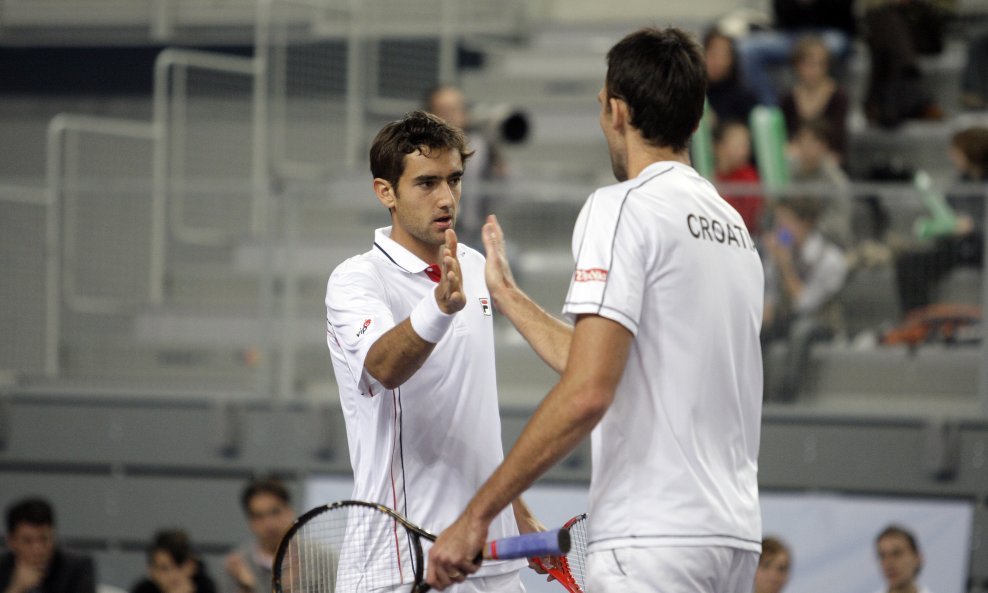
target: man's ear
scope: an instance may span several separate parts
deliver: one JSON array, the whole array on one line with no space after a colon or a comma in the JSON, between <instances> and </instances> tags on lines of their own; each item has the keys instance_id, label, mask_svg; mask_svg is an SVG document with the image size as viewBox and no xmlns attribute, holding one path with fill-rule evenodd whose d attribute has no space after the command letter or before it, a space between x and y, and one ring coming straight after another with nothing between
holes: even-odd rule
<instances>
[{"instance_id":1,"label":"man's ear","mask_svg":"<svg viewBox=\"0 0 988 593\"><path fill-rule=\"evenodd\" d=\"M611 114L611 126L616 131L622 131L628 123L629 117L628 106L622 99L615 97L611 97L607 99L608 104Z\"/></svg>"},{"instance_id":2,"label":"man's ear","mask_svg":"<svg viewBox=\"0 0 988 593\"><path fill-rule=\"evenodd\" d=\"M393 187L390 182L381 178L375 178L373 182L373 188L376 196L382 205L389 210L395 207L396 194Z\"/></svg>"}]
</instances>

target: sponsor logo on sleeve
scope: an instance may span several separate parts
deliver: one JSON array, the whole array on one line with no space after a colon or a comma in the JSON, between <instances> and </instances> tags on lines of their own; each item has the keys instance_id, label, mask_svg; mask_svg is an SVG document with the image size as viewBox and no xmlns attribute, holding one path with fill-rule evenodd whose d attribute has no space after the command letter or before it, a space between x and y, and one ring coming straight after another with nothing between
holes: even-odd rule
<instances>
[{"instance_id":1,"label":"sponsor logo on sleeve","mask_svg":"<svg viewBox=\"0 0 988 593\"><path fill-rule=\"evenodd\" d=\"M365 333L372 323L371 319L366 319L363 324L361 328L357 332L355 337L361 337Z\"/></svg>"},{"instance_id":2,"label":"sponsor logo on sleeve","mask_svg":"<svg viewBox=\"0 0 988 593\"><path fill-rule=\"evenodd\" d=\"M606 282L608 273L608 270L597 268L592 268L588 269L576 269L573 278L574 282Z\"/></svg>"}]
</instances>

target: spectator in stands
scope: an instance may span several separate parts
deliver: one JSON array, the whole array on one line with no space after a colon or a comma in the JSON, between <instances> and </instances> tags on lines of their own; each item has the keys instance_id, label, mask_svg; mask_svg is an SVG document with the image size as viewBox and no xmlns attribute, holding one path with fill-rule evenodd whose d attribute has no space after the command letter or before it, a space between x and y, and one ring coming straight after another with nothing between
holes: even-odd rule
<instances>
[{"instance_id":1,"label":"spectator in stands","mask_svg":"<svg viewBox=\"0 0 988 593\"><path fill-rule=\"evenodd\" d=\"M924 119L937 120L943 117L942 110L923 85L923 78L918 56L941 53L943 45L944 10L939 9L932 0L867 0L866 5L865 21L867 28L866 40L870 56L869 82L865 100L865 115L870 122L885 127L894 127L908 119Z\"/></svg>"},{"instance_id":2,"label":"spectator in stands","mask_svg":"<svg viewBox=\"0 0 988 593\"><path fill-rule=\"evenodd\" d=\"M801 186L800 193L816 195L823 203L823 211L817 227L822 234L842 247L850 247L853 241L852 222L852 209L850 180L838 164L836 155L832 149L830 129L826 121L817 119L802 123L793 136L789 146L790 168L792 182Z\"/></svg>"},{"instance_id":3,"label":"spectator in stands","mask_svg":"<svg viewBox=\"0 0 988 593\"><path fill-rule=\"evenodd\" d=\"M985 202L988 197L988 128L979 126L965 129L954 134L951 141L950 154L957 176L959 184L948 193L946 199L955 216L954 228L950 233L937 237L932 245L904 251L896 259L896 272L900 301L904 315L931 304L933 290L941 279L958 267L983 268Z\"/></svg>"},{"instance_id":4,"label":"spectator in stands","mask_svg":"<svg viewBox=\"0 0 988 593\"><path fill-rule=\"evenodd\" d=\"M40 498L28 498L15 503L8 508L6 518L6 543L8 551L0 557L0 593L95 593L95 575L93 563L90 558L65 551L58 546L54 511L49 502Z\"/></svg>"},{"instance_id":5,"label":"spectator in stands","mask_svg":"<svg viewBox=\"0 0 988 593\"><path fill-rule=\"evenodd\" d=\"M740 121L733 120L717 123L713 132L715 167L715 178L718 183L759 183L758 170L752 165L751 140L750 133L746 125ZM741 215L750 233L754 236L759 232L764 200L757 192L743 195L726 187L722 195Z\"/></svg>"},{"instance_id":6,"label":"spectator in stands","mask_svg":"<svg viewBox=\"0 0 988 593\"><path fill-rule=\"evenodd\" d=\"M878 557L883 576L887 585L876 593L929 593L928 589L915 581L922 568L923 558L913 534L904 528L896 525L889 525L876 537L876 545Z\"/></svg>"},{"instance_id":7,"label":"spectator in stands","mask_svg":"<svg viewBox=\"0 0 988 593\"><path fill-rule=\"evenodd\" d=\"M968 42L967 57L962 79L961 106L966 109L981 110L988 108L988 32L976 36Z\"/></svg>"},{"instance_id":8,"label":"spectator in stands","mask_svg":"<svg viewBox=\"0 0 988 593\"><path fill-rule=\"evenodd\" d=\"M474 151L471 161L471 166L465 169L462 181L463 192L457 217L457 233L459 241L477 248L481 245L480 232L488 214L494 213L493 208L498 197L482 187L486 183L506 180L508 176L507 164L493 139L475 129L466 99L461 90L454 86L443 84L432 89L425 95L422 109L435 115L467 132L470 149Z\"/></svg>"},{"instance_id":9,"label":"spectator in stands","mask_svg":"<svg viewBox=\"0 0 988 593\"><path fill-rule=\"evenodd\" d=\"M223 593L269 593L271 589L272 566L275 553L282 538L296 520L289 491L278 478L266 477L250 482L242 492L241 503L254 539L244 543L226 557L225 564L225 577Z\"/></svg>"},{"instance_id":10,"label":"spectator in stands","mask_svg":"<svg viewBox=\"0 0 988 593\"><path fill-rule=\"evenodd\" d=\"M752 109L758 104L754 95L744 84L739 67L734 40L716 28L711 28L704 36L705 59L708 82L707 97L709 105L719 122L734 121L747 122Z\"/></svg>"},{"instance_id":11,"label":"spectator in stands","mask_svg":"<svg viewBox=\"0 0 988 593\"><path fill-rule=\"evenodd\" d=\"M216 589L212 580L205 571L205 567L194 555L189 538L184 531L176 529L158 531L146 551L147 569L147 577L140 581L131 589L131 593L215 593Z\"/></svg>"},{"instance_id":12,"label":"spectator in stands","mask_svg":"<svg viewBox=\"0 0 988 593\"><path fill-rule=\"evenodd\" d=\"M767 31L755 31L739 40L738 45L742 73L760 104L773 106L778 104L778 96L771 69L784 65L790 57L793 48L799 38L809 33L816 34L822 39L832 56L841 61L849 55L856 28L853 6L853 0L773 0L775 29Z\"/></svg>"},{"instance_id":13,"label":"spectator in stands","mask_svg":"<svg viewBox=\"0 0 988 593\"><path fill-rule=\"evenodd\" d=\"M841 326L841 317L836 298L844 283L847 273L847 265L843 251L818 230L817 225L821 210L821 200L807 197L790 197L778 201L773 212L775 228L763 236L766 293L764 306L762 340L765 347L776 341L784 341L786 348L782 370L773 369L771 357L765 356L767 382L765 389L766 399L789 401L795 399L802 386L812 343L832 338Z\"/></svg>"},{"instance_id":14,"label":"spectator in stands","mask_svg":"<svg viewBox=\"0 0 988 593\"><path fill-rule=\"evenodd\" d=\"M830 74L830 55L826 45L819 37L811 35L801 38L794 48L792 56L792 64L795 80L793 87L783 98L780 106L784 115L790 139L803 125L817 120L826 122L829 129L830 147L838 162L843 162L847 143L846 121L849 101L845 91Z\"/></svg>"},{"instance_id":15,"label":"spectator in stands","mask_svg":"<svg viewBox=\"0 0 988 593\"><path fill-rule=\"evenodd\" d=\"M762 550L755 576L753 593L781 593L789 581L792 560L790 550L782 541L777 538L769 536L764 538L762 542Z\"/></svg>"}]
</instances>

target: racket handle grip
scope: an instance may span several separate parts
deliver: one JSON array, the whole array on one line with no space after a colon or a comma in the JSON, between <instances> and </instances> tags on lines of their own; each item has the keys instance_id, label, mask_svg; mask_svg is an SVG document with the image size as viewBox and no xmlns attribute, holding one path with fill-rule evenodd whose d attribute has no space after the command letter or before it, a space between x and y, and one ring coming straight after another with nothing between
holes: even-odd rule
<instances>
[{"instance_id":1,"label":"racket handle grip","mask_svg":"<svg viewBox=\"0 0 988 593\"><path fill-rule=\"evenodd\" d=\"M532 533L490 541L484 546L483 557L489 560L524 558L542 556L558 556L568 554L571 544L569 531L565 529L555 529L550 531Z\"/></svg>"}]
</instances>

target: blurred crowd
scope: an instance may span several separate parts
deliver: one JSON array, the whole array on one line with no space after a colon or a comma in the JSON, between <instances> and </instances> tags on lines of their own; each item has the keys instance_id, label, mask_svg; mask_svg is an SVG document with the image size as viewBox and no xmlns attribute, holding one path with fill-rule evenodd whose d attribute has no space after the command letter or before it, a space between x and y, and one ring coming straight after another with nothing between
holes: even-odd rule
<instances>
[{"instance_id":1,"label":"blurred crowd","mask_svg":"<svg viewBox=\"0 0 988 593\"><path fill-rule=\"evenodd\" d=\"M296 519L288 489L278 478L264 477L245 484L240 501L251 536L226 555L219 575L211 574L186 531L177 527L164 528L151 535L145 550L144 575L130 587L129 593L270 593L272 566L280 542ZM13 503L6 510L6 551L0 557L0 593L120 593L118 588L100 584L93 560L87 556L67 549L59 542L55 512L50 503L43 498L31 497ZM929 593L919 580L923 559L916 537L905 527L891 524L878 534L874 542L877 568L886 584L877 593ZM753 586L754 593L783 593L793 571L794 556L789 546L777 537L767 536L762 543L762 551Z\"/></svg>"},{"instance_id":2,"label":"blurred crowd","mask_svg":"<svg viewBox=\"0 0 988 593\"><path fill-rule=\"evenodd\" d=\"M185 529L178 527L163 528L152 534L145 550L145 575L130 587L130 593L271 593L272 567L278 546L296 519L289 490L277 477L263 477L249 482L242 491L240 502L251 537L229 552L224 560L221 575L211 574ZM118 593L115 587L100 585L94 563L90 557L64 549L58 538L55 510L48 500L38 497L31 497L13 503L6 511L6 550L0 557L0 593Z\"/></svg>"},{"instance_id":3,"label":"blurred crowd","mask_svg":"<svg viewBox=\"0 0 988 593\"><path fill-rule=\"evenodd\" d=\"M976 303L956 303L936 289L953 271L964 268L978 272L983 268L985 201L988 191L988 113L985 99L988 92L988 33L951 29L952 4L927 0L862 0L858 6L851 0L774 0L772 22L750 17L722 19L703 35L709 83L707 121L712 168L707 174L744 219L763 256L766 284L763 338L767 401L787 402L798 399L805 386L811 351L815 344L839 339L849 344L922 344L927 340L955 338L926 330L942 319L976 321L981 312ZM929 184L925 169L937 164L889 162L865 177L849 166L849 147L862 126L853 127L854 113L863 114L867 129L893 134L909 121L923 121L950 128L951 181ZM883 264L894 272L898 315L858 335L845 321L855 304L844 300L844 288L862 268ZM924 80L923 58L944 52L948 39L961 41L966 49L957 105L942 106L929 81ZM867 53L867 85L859 105L854 105L846 84L854 51ZM855 191L854 183L889 180L916 186L897 201ZM920 198L912 228L895 227L896 213L918 194ZM705 162L695 151L706 143L694 141L694 162Z\"/></svg>"}]
</instances>

